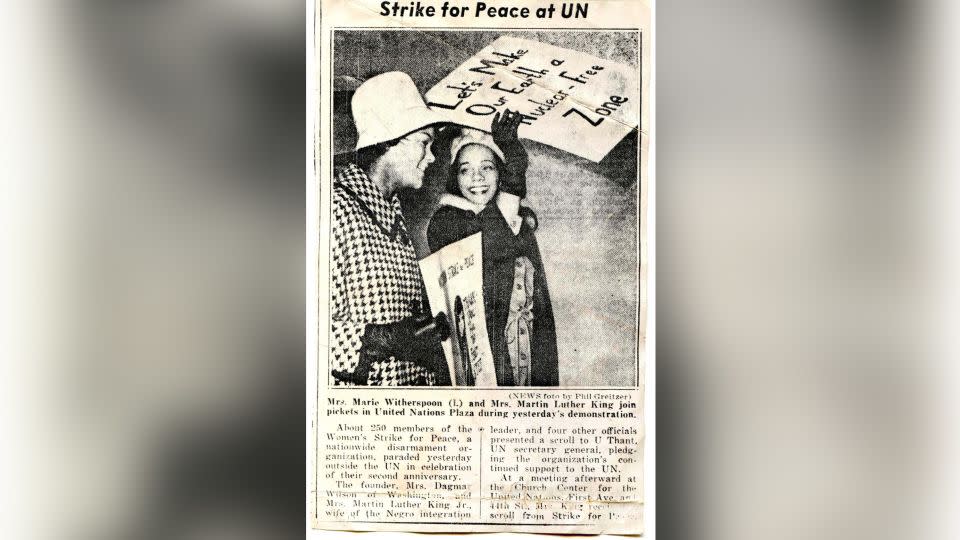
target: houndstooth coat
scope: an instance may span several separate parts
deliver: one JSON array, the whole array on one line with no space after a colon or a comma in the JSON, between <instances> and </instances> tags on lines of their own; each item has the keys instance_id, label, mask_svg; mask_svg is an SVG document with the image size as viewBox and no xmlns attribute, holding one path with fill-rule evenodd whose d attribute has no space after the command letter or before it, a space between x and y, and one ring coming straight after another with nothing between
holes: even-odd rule
<instances>
[{"instance_id":1,"label":"houndstooth coat","mask_svg":"<svg viewBox=\"0 0 960 540\"><path fill-rule=\"evenodd\" d=\"M331 303L330 370L352 371L358 363L361 341L366 325L395 322L421 311L423 300L423 285L415 251L409 239L397 197L387 200L364 172L356 164L350 164L336 173L332 189ZM388 361L374 362L368 380L369 385L407 386L438 384L434 373L416 364L391 357ZM330 381L336 385L349 384L331 377Z\"/></svg>"}]
</instances>

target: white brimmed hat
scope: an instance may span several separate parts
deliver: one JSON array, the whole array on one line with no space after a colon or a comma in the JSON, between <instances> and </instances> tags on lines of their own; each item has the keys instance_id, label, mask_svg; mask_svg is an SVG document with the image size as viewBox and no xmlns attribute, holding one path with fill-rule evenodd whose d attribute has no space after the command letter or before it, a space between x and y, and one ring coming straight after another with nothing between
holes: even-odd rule
<instances>
[{"instance_id":1,"label":"white brimmed hat","mask_svg":"<svg viewBox=\"0 0 960 540\"><path fill-rule=\"evenodd\" d=\"M352 113L358 134L356 150L395 139L433 124L445 122L444 118L427 107L414 82L405 72L388 72L369 79L359 86L352 97Z\"/></svg>"},{"instance_id":2,"label":"white brimmed hat","mask_svg":"<svg viewBox=\"0 0 960 540\"><path fill-rule=\"evenodd\" d=\"M477 144L488 147L492 151L503 161L505 161L504 153L494 141L491 134L477 129L464 127L461 134L451 141L451 160L455 162L459 151L465 146L469 144Z\"/></svg>"}]
</instances>

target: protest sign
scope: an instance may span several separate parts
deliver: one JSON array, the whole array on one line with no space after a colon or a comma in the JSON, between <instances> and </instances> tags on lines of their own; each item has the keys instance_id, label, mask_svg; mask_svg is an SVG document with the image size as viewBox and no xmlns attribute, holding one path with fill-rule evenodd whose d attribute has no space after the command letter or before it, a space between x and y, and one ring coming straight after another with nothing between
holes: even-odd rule
<instances>
[{"instance_id":1,"label":"protest sign","mask_svg":"<svg viewBox=\"0 0 960 540\"><path fill-rule=\"evenodd\" d=\"M442 343L454 386L474 386L489 387L498 386L487 331L483 298L482 251L481 233L477 233L462 240L449 245L419 262L433 314L445 312L450 322L452 339L446 340Z\"/></svg>"},{"instance_id":2,"label":"protest sign","mask_svg":"<svg viewBox=\"0 0 960 540\"><path fill-rule=\"evenodd\" d=\"M507 109L518 111L524 115L524 124L520 127L519 136L553 146L596 162L600 161L623 138L638 126L640 121L640 86L635 68L576 51L521 38L505 36L499 38L463 63L426 93L426 100L429 107L456 123L489 131L492 118L498 112Z\"/></svg>"}]
</instances>

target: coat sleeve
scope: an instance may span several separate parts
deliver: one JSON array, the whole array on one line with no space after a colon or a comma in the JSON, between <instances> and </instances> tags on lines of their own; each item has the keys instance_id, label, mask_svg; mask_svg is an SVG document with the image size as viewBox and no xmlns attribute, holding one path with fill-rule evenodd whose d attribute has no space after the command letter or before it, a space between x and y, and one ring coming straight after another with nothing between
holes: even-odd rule
<instances>
[{"instance_id":1,"label":"coat sleeve","mask_svg":"<svg viewBox=\"0 0 960 540\"><path fill-rule=\"evenodd\" d=\"M557 340L554 315L543 264L537 248L535 264L538 274L535 279L534 302L535 321L534 344L538 352L534 357L531 382L533 386L559 387L559 370Z\"/></svg>"},{"instance_id":2,"label":"coat sleeve","mask_svg":"<svg viewBox=\"0 0 960 540\"><path fill-rule=\"evenodd\" d=\"M450 244L472 235L480 231L480 226L476 217L471 213L448 207L442 207L435 212L428 225L427 232L428 243L431 253L435 252Z\"/></svg>"},{"instance_id":3,"label":"coat sleeve","mask_svg":"<svg viewBox=\"0 0 960 540\"><path fill-rule=\"evenodd\" d=\"M351 316L349 283L346 278L351 272L351 256L344 229L346 224L345 207L335 201L331 231L331 301L330 305L331 327L329 337L329 369L351 372L356 368L360 357L361 340L366 328L366 324L354 321ZM333 384L344 384L330 375Z\"/></svg>"}]
</instances>

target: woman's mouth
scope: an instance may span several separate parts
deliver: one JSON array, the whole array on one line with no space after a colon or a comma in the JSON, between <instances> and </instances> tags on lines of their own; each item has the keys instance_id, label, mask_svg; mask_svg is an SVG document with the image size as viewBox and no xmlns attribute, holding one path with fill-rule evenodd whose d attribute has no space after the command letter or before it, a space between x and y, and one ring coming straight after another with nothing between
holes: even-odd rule
<instances>
[{"instance_id":1,"label":"woman's mouth","mask_svg":"<svg viewBox=\"0 0 960 540\"><path fill-rule=\"evenodd\" d=\"M481 195L485 194L490 190L490 186L475 186L468 188L469 192L474 195Z\"/></svg>"}]
</instances>

